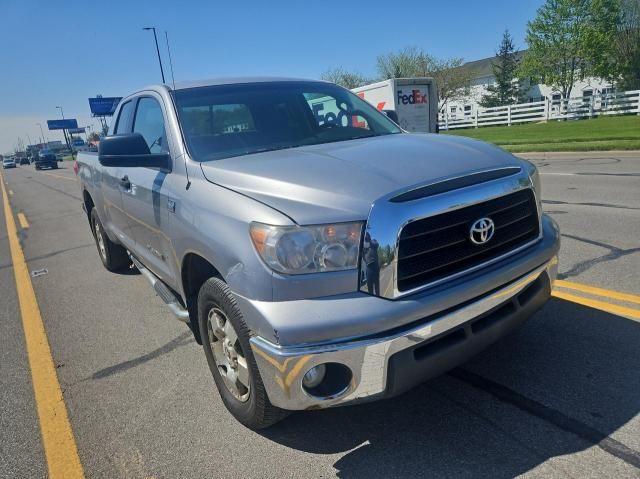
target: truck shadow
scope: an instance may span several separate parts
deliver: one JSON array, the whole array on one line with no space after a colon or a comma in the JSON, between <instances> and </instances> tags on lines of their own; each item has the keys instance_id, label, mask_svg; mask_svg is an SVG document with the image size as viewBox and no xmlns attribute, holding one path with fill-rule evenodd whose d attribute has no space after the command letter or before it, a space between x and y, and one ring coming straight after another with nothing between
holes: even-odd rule
<instances>
[{"instance_id":1,"label":"truck shadow","mask_svg":"<svg viewBox=\"0 0 640 479\"><path fill-rule=\"evenodd\" d=\"M613 439L611 435L636 416L640 410L640 347L640 323L554 298L519 331L461 367L402 396L377 403L295 414L262 434L269 439L288 447L315 454L342 454L334 465L339 477L511 477L527 472L553 457L570 454L595 446L612 461L624 461L626 467L640 469L640 452Z\"/></svg>"}]
</instances>

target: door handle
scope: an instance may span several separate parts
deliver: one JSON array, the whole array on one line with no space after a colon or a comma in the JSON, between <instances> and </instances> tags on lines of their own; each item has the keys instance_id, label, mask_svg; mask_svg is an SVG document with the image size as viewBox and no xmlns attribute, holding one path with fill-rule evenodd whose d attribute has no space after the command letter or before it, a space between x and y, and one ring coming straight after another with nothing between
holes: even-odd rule
<instances>
[{"instance_id":1,"label":"door handle","mask_svg":"<svg viewBox=\"0 0 640 479\"><path fill-rule=\"evenodd\" d=\"M120 179L120 185L126 189L131 189L131 183L127 175L126 175Z\"/></svg>"}]
</instances>

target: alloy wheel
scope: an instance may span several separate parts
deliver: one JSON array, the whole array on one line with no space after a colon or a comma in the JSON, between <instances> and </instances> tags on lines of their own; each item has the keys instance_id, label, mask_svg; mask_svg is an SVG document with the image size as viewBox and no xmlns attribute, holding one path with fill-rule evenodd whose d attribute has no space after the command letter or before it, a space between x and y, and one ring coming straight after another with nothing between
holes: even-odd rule
<instances>
[{"instance_id":1,"label":"alloy wheel","mask_svg":"<svg viewBox=\"0 0 640 479\"><path fill-rule=\"evenodd\" d=\"M216 366L227 388L237 400L244 402L248 400L250 391L250 377L246 358L241 348L237 333L225 313L219 307L212 307L208 314L207 322L208 339Z\"/></svg>"}]
</instances>

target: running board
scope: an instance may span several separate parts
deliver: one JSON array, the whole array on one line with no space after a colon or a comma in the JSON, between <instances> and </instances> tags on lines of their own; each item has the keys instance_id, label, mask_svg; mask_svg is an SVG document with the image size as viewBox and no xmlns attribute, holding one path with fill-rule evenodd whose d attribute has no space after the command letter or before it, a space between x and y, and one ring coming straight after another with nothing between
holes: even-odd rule
<instances>
[{"instance_id":1,"label":"running board","mask_svg":"<svg viewBox=\"0 0 640 479\"><path fill-rule=\"evenodd\" d=\"M134 256L130 254L130 259L143 276L150 282L156 293L163 301L178 320L186 323L190 323L189 312L180 303L178 299L172 291L156 276L139 262Z\"/></svg>"}]
</instances>

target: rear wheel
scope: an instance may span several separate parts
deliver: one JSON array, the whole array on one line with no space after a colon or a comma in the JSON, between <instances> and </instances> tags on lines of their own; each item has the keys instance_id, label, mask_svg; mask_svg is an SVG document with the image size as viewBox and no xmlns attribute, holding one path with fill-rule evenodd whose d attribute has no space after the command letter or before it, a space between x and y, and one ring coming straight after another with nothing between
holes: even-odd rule
<instances>
[{"instance_id":1,"label":"rear wheel","mask_svg":"<svg viewBox=\"0 0 640 479\"><path fill-rule=\"evenodd\" d=\"M285 418L288 412L272 405L269 400L258 370L249 342L249 330L231 292L226 284L220 278L209 278L201 288L198 297L198 318L203 347L211 371L218 390L225 406L238 421L252 429L260 429L268 427Z\"/></svg>"},{"instance_id":2,"label":"rear wheel","mask_svg":"<svg viewBox=\"0 0 640 479\"><path fill-rule=\"evenodd\" d=\"M91 209L91 224L100 258L106 269L113 272L120 271L129 265L130 261L126 249L110 240L107 235L99 219L96 209Z\"/></svg>"}]
</instances>

